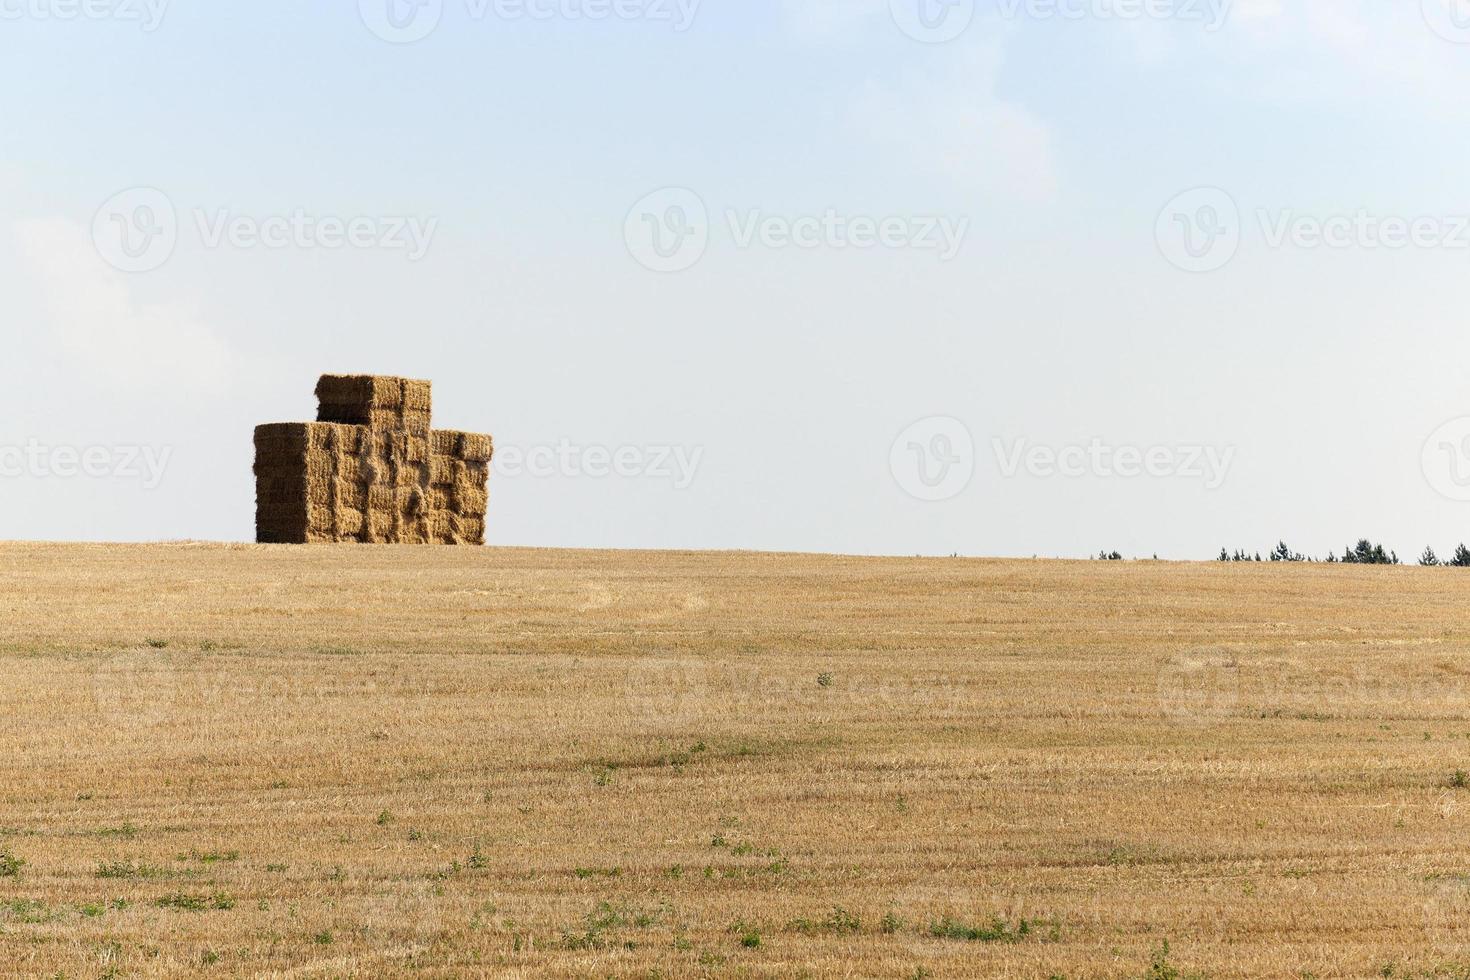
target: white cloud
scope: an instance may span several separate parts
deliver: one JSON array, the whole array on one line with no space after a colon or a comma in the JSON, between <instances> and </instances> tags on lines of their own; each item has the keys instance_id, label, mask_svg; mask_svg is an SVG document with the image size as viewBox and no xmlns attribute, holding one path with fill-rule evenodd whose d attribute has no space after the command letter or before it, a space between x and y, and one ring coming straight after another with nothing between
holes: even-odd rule
<instances>
[{"instance_id":1,"label":"white cloud","mask_svg":"<svg viewBox=\"0 0 1470 980\"><path fill-rule=\"evenodd\" d=\"M1255 88L1275 100L1353 102L1384 98L1393 101L1396 112L1463 114L1466 104L1459 94L1470 79L1470 61L1466 47L1449 43L1432 31L1419 0L1385 3L1372 0L1301 0L1287 5L1278 0L1235 0L1228 27L1217 39L1243 41L1223 51ZM1203 40L1194 54L1205 53L1217 38Z\"/></svg>"},{"instance_id":2,"label":"white cloud","mask_svg":"<svg viewBox=\"0 0 1470 980\"><path fill-rule=\"evenodd\" d=\"M49 339L58 352L97 382L134 392L196 393L219 385L227 379L231 355L225 343L204 326L194 312L179 305L151 305L138 302L126 276L103 263L86 228L63 218L18 221L13 228L24 281L33 284L48 321Z\"/></svg>"},{"instance_id":3,"label":"white cloud","mask_svg":"<svg viewBox=\"0 0 1470 980\"><path fill-rule=\"evenodd\" d=\"M855 98L849 111L850 123L899 157L905 167L917 173L939 177L971 190L1041 201L1052 198L1058 190L1050 130L1041 120L1023 108L1000 97L995 88L1002 60L1000 42L993 39L967 46L949 45L936 66L896 83L869 81Z\"/></svg>"}]
</instances>

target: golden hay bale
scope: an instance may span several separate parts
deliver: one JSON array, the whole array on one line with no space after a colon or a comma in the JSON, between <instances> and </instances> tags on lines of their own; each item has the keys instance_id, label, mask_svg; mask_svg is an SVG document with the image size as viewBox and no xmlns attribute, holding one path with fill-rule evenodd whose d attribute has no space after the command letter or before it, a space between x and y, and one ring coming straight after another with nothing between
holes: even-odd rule
<instances>
[{"instance_id":1,"label":"golden hay bale","mask_svg":"<svg viewBox=\"0 0 1470 980\"><path fill-rule=\"evenodd\" d=\"M466 484L456 484L453 488L451 509L464 516L482 518L486 515L488 507L488 493L484 488Z\"/></svg>"},{"instance_id":2,"label":"golden hay bale","mask_svg":"<svg viewBox=\"0 0 1470 980\"><path fill-rule=\"evenodd\" d=\"M440 456L434 456L430 461L429 468L431 485L450 487L455 481L455 461L452 457Z\"/></svg>"},{"instance_id":3,"label":"golden hay bale","mask_svg":"<svg viewBox=\"0 0 1470 980\"><path fill-rule=\"evenodd\" d=\"M468 461L489 463L493 456L493 441L491 436L487 435L471 433L463 433L460 441L459 458Z\"/></svg>"},{"instance_id":4,"label":"golden hay bale","mask_svg":"<svg viewBox=\"0 0 1470 980\"><path fill-rule=\"evenodd\" d=\"M389 376L367 375L328 375L321 376L316 386L315 393L321 405L336 408L354 408L364 411L376 408L401 408L403 404L404 379Z\"/></svg>"},{"instance_id":5,"label":"golden hay bale","mask_svg":"<svg viewBox=\"0 0 1470 980\"><path fill-rule=\"evenodd\" d=\"M406 411L421 411L427 413L432 412L432 383L427 380L409 379L405 378L400 380L402 392L401 404Z\"/></svg>"},{"instance_id":6,"label":"golden hay bale","mask_svg":"<svg viewBox=\"0 0 1470 980\"><path fill-rule=\"evenodd\" d=\"M453 464L453 482L456 487L467 486L483 488L488 485L489 468L488 463L475 461L455 460Z\"/></svg>"},{"instance_id":7,"label":"golden hay bale","mask_svg":"<svg viewBox=\"0 0 1470 980\"><path fill-rule=\"evenodd\" d=\"M485 527L484 519L468 518L462 518L459 522L459 536L466 544L484 545Z\"/></svg>"},{"instance_id":8,"label":"golden hay bale","mask_svg":"<svg viewBox=\"0 0 1470 980\"><path fill-rule=\"evenodd\" d=\"M371 511L392 515L396 509L396 490L393 486L383 485L374 485L368 489L368 506Z\"/></svg>"},{"instance_id":9,"label":"golden hay bale","mask_svg":"<svg viewBox=\"0 0 1470 980\"><path fill-rule=\"evenodd\" d=\"M318 381L319 421L312 423L281 423L256 427L257 539L287 541L349 540L382 543L482 543L488 500L486 487L494 443L488 435L431 429L432 387L428 381L374 375L325 375Z\"/></svg>"},{"instance_id":10,"label":"golden hay bale","mask_svg":"<svg viewBox=\"0 0 1470 980\"><path fill-rule=\"evenodd\" d=\"M462 460L481 462L489 462L493 455L493 440L487 435L449 430L434 430L432 434L433 444L433 452L437 455L446 456Z\"/></svg>"},{"instance_id":11,"label":"golden hay bale","mask_svg":"<svg viewBox=\"0 0 1470 980\"><path fill-rule=\"evenodd\" d=\"M416 520L427 514L429 509L427 496L421 487L415 485L399 490L396 500L399 513L412 520Z\"/></svg>"},{"instance_id":12,"label":"golden hay bale","mask_svg":"<svg viewBox=\"0 0 1470 980\"><path fill-rule=\"evenodd\" d=\"M386 376L352 375L324 375L318 382L316 391L319 403L318 421L370 426L390 429L423 427L425 434L428 430L428 419L432 410L431 382Z\"/></svg>"},{"instance_id":13,"label":"golden hay bale","mask_svg":"<svg viewBox=\"0 0 1470 980\"><path fill-rule=\"evenodd\" d=\"M312 505L309 510L308 521L308 528L311 533L331 534L333 538L356 537L361 533L364 523L364 513L361 509Z\"/></svg>"}]
</instances>

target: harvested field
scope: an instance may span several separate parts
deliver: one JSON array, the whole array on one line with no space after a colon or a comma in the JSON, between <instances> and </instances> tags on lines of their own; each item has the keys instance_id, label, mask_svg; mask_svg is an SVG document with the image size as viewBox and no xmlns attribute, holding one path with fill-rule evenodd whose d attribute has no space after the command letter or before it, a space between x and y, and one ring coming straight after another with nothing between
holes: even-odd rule
<instances>
[{"instance_id":1,"label":"harvested field","mask_svg":"<svg viewBox=\"0 0 1470 980\"><path fill-rule=\"evenodd\" d=\"M0 963L6 976L872 976L1163 976L1470 976L1470 577L1457 570L1303 565L1024 562L326 546L66 546L0 545L3 771L0 793Z\"/></svg>"}]
</instances>

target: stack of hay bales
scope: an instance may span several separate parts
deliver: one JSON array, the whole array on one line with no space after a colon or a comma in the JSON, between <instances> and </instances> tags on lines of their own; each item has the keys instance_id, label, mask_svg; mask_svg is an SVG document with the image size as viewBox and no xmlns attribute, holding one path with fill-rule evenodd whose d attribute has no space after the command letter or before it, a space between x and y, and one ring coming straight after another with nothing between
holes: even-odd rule
<instances>
[{"instance_id":1,"label":"stack of hay bales","mask_svg":"<svg viewBox=\"0 0 1470 980\"><path fill-rule=\"evenodd\" d=\"M318 422L263 425L255 430L257 493L257 540L264 543L484 544L492 443L491 436L431 429L431 382L391 377L326 375L316 387L320 405Z\"/></svg>"}]
</instances>

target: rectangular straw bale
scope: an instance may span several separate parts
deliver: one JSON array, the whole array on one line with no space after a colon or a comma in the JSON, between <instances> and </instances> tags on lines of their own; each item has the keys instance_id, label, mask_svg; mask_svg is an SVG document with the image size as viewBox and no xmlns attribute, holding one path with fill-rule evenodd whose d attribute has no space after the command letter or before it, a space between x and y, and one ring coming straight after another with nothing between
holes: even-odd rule
<instances>
[{"instance_id":1,"label":"rectangular straw bale","mask_svg":"<svg viewBox=\"0 0 1470 980\"><path fill-rule=\"evenodd\" d=\"M376 456L365 455L358 458L358 483L365 487L377 485L389 485L393 478L393 465L388 461Z\"/></svg>"},{"instance_id":2,"label":"rectangular straw bale","mask_svg":"<svg viewBox=\"0 0 1470 980\"><path fill-rule=\"evenodd\" d=\"M262 543L303 543L307 532L307 509L304 497L288 502L258 502L256 515L257 525L257 542Z\"/></svg>"},{"instance_id":3,"label":"rectangular straw bale","mask_svg":"<svg viewBox=\"0 0 1470 980\"><path fill-rule=\"evenodd\" d=\"M459 523L459 537L463 543L483 546L485 538L485 520L476 518L460 518Z\"/></svg>"},{"instance_id":4,"label":"rectangular straw bale","mask_svg":"<svg viewBox=\"0 0 1470 980\"><path fill-rule=\"evenodd\" d=\"M420 411L426 413L432 412L432 384L429 380L410 379L404 378L400 380L402 391L402 407L407 411Z\"/></svg>"},{"instance_id":5,"label":"rectangular straw bale","mask_svg":"<svg viewBox=\"0 0 1470 980\"><path fill-rule=\"evenodd\" d=\"M355 484L362 482L362 464L360 458L354 455L338 455L335 474L338 480L344 483Z\"/></svg>"},{"instance_id":6,"label":"rectangular straw bale","mask_svg":"<svg viewBox=\"0 0 1470 980\"><path fill-rule=\"evenodd\" d=\"M276 423L257 426L254 431L254 445L258 456L263 454L276 455L287 455L293 453L304 453L307 446L307 423Z\"/></svg>"},{"instance_id":7,"label":"rectangular straw bale","mask_svg":"<svg viewBox=\"0 0 1470 980\"><path fill-rule=\"evenodd\" d=\"M313 508L311 523L313 531L329 534L335 539L348 538L356 538L362 531L365 518L362 509L342 508Z\"/></svg>"},{"instance_id":8,"label":"rectangular straw bale","mask_svg":"<svg viewBox=\"0 0 1470 980\"><path fill-rule=\"evenodd\" d=\"M399 512L412 519L417 519L427 514L430 510L428 497L424 489L418 484L401 488L397 491L396 502Z\"/></svg>"},{"instance_id":9,"label":"rectangular straw bale","mask_svg":"<svg viewBox=\"0 0 1470 980\"><path fill-rule=\"evenodd\" d=\"M401 523L394 543L423 545L431 542L431 536L427 516L414 520L406 520Z\"/></svg>"},{"instance_id":10,"label":"rectangular straw bale","mask_svg":"<svg viewBox=\"0 0 1470 980\"><path fill-rule=\"evenodd\" d=\"M468 484L456 484L453 490L451 509L463 516L481 518L485 517L488 507L488 494L485 488Z\"/></svg>"},{"instance_id":11,"label":"rectangular straw bale","mask_svg":"<svg viewBox=\"0 0 1470 980\"><path fill-rule=\"evenodd\" d=\"M257 496L283 497L293 495L298 498L304 491L306 482L304 474L300 467L257 472L255 482Z\"/></svg>"},{"instance_id":12,"label":"rectangular straw bale","mask_svg":"<svg viewBox=\"0 0 1470 980\"><path fill-rule=\"evenodd\" d=\"M436 455L430 460L430 484L438 486L451 486L455 480L455 461L452 457Z\"/></svg>"},{"instance_id":13,"label":"rectangular straw bale","mask_svg":"<svg viewBox=\"0 0 1470 980\"><path fill-rule=\"evenodd\" d=\"M466 484L483 487L488 484L489 467L487 462L456 460L454 464L454 481L455 485Z\"/></svg>"},{"instance_id":14,"label":"rectangular straw bale","mask_svg":"<svg viewBox=\"0 0 1470 980\"><path fill-rule=\"evenodd\" d=\"M382 543L482 543L488 499L486 486L494 442L486 435L432 429L432 383L425 381L377 375L323 375L318 382L319 420L311 423L279 423L257 427L254 433L258 540L283 542L356 541Z\"/></svg>"},{"instance_id":15,"label":"rectangular straw bale","mask_svg":"<svg viewBox=\"0 0 1470 980\"><path fill-rule=\"evenodd\" d=\"M396 488L392 486L380 485L374 485L368 491L368 503L369 509L375 512L381 512L391 514L396 510Z\"/></svg>"},{"instance_id":16,"label":"rectangular straw bale","mask_svg":"<svg viewBox=\"0 0 1470 980\"><path fill-rule=\"evenodd\" d=\"M491 436L482 434L470 433L462 433L458 455L463 460L475 462L490 462L493 456L493 441Z\"/></svg>"},{"instance_id":17,"label":"rectangular straw bale","mask_svg":"<svg viewBox=\"0 0 1470 980\"><path fill-rule=\"evenodd\" d=\"M349 452L355 452L361 436L358 427L319 422L313 423L281 423L257 427L255 431L255 446L258 453L274 456L299 454L308 451L336 451L344 449Z\"/></svg>"},{"instance_id":18,"label":"rectangular straw bale","mask_svg":"<svg viewBox=\"0 0 1470 980\"><path fill-rule=\"evenodd\" d=\"M449 430L432 430L430 436L432 454L439 456L455 456L458 451L461 433Z\"/></svg>"},{"instance_id":19,"label":"rectangular straw bale","mask_svg":"<svg viewBox=\"0 0 1470 980\"><path fill-rule=\"evenodd\" d=\"M382 544L389 543L394 532L395 516L391 510L375 509L368 510L362 538L365 542L370 543Z\"/></svg>"},{"instance_id":20,"label":"rectangular straw bale","mask_svg":"<svg viewBox=\"0 0 1470 980\"><path fill-rule=\"evenodd\" d=\"M397 465L396 480L396 485L400 487L425 487L429 485L429 465L425 463L404 462Z\"/></svg>"},{"instance_id":21,"label":"rectangular straw bale","mask_svg":"<svg viewBox=\"0 0 1470 980\"><path fill-rule=\"evenodd\" d=\"M382 459L420 463L427 463L432 456L430 441L427 436L421 436L402 430L379 430L374 433L372 444L372 456Z\"/></svg>"},{"instance_id":22,"label":"rectangular straw bale","mask_svg":"<svg viewBox=\"0 0 1470 980\"><path fill-rule=\"evenodd\" d=\"M257 487L256 499L257 509L278 509L298 506L303 496L302 490L299 486L295 487L277 489L264 487Z\"/></svg>"},{"instance_id":23,"label":"rectangular straw bale","mask_svg":"<svg viewBox=\"0 0 1470 980\"><path fill-rule=\"evenodd\" d=\"M489 462L493 454L493 440L487 435L449 430L435 430L433 434L434 438L434 452L439 455L443 455L466 461Z\"/></svg>"},{"instance_id":24,"label":"rectangular straw bale","mask_svg":"<svg viewBox=\"0 0 1470 980\"><path fill-rule=\"evenodd\" d=\"M430 518L430 538L434 543L446 545L463 545L476 543L470 534L478 529L466 526L467 519L449 511L440 511L432 514Z\"/></svg>"},{"instance_id":25,"label":"rectangular straw bale","mask_svg":"<svg viewBox=\"0 0 1470 980\"><path fill-rule=\"evenodd\" d=\"M365 510L370 504L368 488L364 485L352 483L339 483L337 491L337 504L344 509Z\"/></svg>"},{"instance_id":26,"label":"rectangular straw bale","mask_svg":"<svg viewBox=\"0 0 1470 980\"><path fill-rule=\"evenodd\" d=\"M383 376L357 375L323 375L317 385L316 392L319 402L318 421L364 425L372 425L372 413L376 410L391 410L401 412L403 408L403 379Z\"/></svg>"},{"instance_id":27,"label":"rectangular straw bale","mask_svg":"<svg viewBox=\"0 0 1470 980\"><path fill-rule=\"evenodd\" d=\"M431 431L431 412L423 410L406 410L394 408L374 408L369 411L368 418L371 428L381 431L405 431L417 436L428 438Z\"/></svg>"},{"instance_id":28,"label":"rectangular straw bale","mask_svg":"<svg viewBox=\"0 0 1470 980\"><path fill-rule=\"evenodd\" d=\"M353 508L361 509L368 505L368 489L362 485L339 480L318 480L308 482L303 490L296 489L298 495L303 493L309 503L319 506Z\"/></svg>"}]
</instances>

